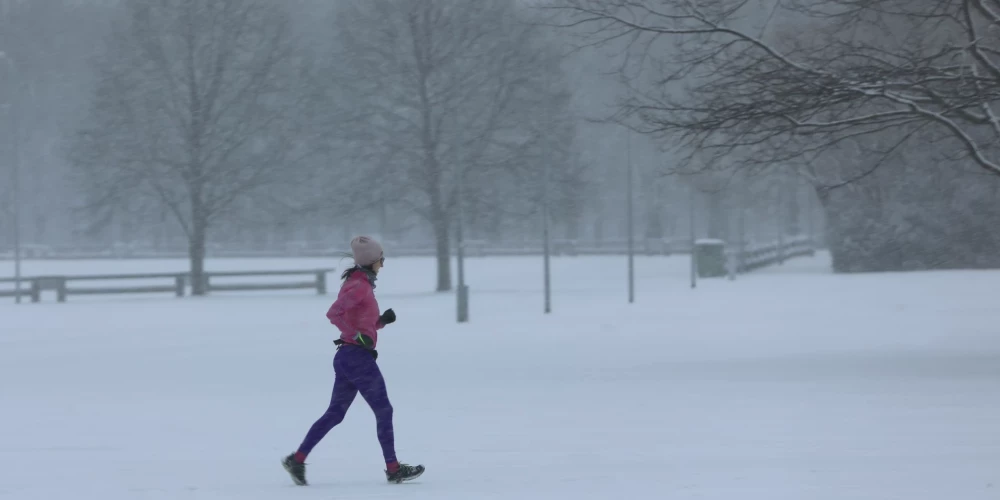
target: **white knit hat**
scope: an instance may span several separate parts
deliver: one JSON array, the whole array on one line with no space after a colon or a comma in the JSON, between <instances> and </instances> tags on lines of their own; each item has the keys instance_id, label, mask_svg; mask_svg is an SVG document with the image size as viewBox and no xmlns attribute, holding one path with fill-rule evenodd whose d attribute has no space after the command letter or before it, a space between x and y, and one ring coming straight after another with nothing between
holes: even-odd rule
<instances>
[{"instance_id":1,"label":"white knit hat","mask_svg":"<svg viewBox=\"0 0 1000 500\"><path fill-rule=\"evenodd\" d=\"M366 266L371 265L380 260L384 255L382 247L378 241L368 236L357 236L351 242L351 247L355 264L362 266Z\"/></svg>"}]
</instances>

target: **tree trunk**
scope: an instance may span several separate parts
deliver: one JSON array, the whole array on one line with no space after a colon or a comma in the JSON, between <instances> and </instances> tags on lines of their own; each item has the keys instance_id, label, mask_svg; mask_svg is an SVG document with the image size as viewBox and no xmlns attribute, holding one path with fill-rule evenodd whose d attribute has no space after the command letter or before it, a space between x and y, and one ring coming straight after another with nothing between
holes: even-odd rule
<instances>
[{"instance_id":1,"label":"tree trunk","mask_svg":"<svg viewBox=\"0 0 1000 500\"><path fill-rule=\"evenodd\" d=\"M189 242L190 273L192 290L192 295L197 296L205 295L206 290L204 276L204 265L206 240L206 224L202 221L195 219L192 226L192 235Z\"/></svg>"},{"instance_id":2,"label":"tree trunk","mask_svg":"<svg viewBox=\"0 0 1000 500\"><path fill-rule=\"evenodd\" d=\"M451 282L450 261L450 249L449 226L447 218L442 214L432 222L435 234L437 265L437 285L436 290L439 292L450 291L452 288Z\"/></svg>"},{"instance_id":3,"label":"tree trunk","mask_svg":"<svg viewBox=\"0 0 1000 500\"><path fill-rule=\"evenodd\" d=\"M206 248L206 236L208 224L200 198L200 190L195 190L192 202L191 232L189 240L190 277L193 296L205 295L206 289L204 275L204 263Z\"/></svg>"}]
</instances>

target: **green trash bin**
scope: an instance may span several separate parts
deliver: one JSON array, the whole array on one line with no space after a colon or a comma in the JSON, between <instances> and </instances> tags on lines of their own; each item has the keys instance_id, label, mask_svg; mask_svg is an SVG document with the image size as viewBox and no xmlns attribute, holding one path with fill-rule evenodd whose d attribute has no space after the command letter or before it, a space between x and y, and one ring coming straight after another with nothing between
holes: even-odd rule
<instances>
[{"instance_id":1,"label":"green trash bin","mask_svg":"<svg viewBox=\"0 0 1000 500\"><path fill-rule=\"evenodd\" d=\"M726 245L723 240L713 239L700 239L695 241L695 255L697 266L697 272L699 277L704 278L723 277L727 275L726 256Z\"/></svg>"}]
</instances>

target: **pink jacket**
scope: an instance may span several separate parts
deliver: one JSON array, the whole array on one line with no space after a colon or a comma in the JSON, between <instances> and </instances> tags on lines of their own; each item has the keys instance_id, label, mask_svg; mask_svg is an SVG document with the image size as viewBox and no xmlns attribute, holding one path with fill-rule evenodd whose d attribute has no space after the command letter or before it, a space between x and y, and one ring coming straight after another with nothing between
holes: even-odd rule
<instances>
[{"instance_id":1,"label":"pink jacket","mask_svg":"<svg viewBox=\"0 0 1000 500\"><path fill-rule=\"evenodd\" d=\"M379 307L374 295L373 289L364 271L356 271L348 277L342 286L336 299L327 312L327 319L341 331L340 339L347 343L374 349L377 342L377 331L385 326L379 319L380 314ZM366 335L367 339L360 338L359 334Z\"/></svg>"}]
</instances>

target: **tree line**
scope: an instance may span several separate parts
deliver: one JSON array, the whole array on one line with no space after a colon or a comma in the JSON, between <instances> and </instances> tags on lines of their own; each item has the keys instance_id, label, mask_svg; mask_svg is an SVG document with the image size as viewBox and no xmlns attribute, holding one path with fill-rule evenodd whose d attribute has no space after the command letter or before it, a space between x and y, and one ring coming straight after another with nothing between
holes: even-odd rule
<instances>
[{"instance_id":1,"label":"tree line","mask_svg":"<svg viewBox=\"0 0 1000 500\"><path fill-rule=\"evenodd\" d=\"M520 211L543 203L536 182L545 166L560 182L554 183L557 198L573 197L581 176L572 146L575 134L569 107L569 87L560 68L560 49L543 29L525 21L523 10L510 0L489 0L473 3L455 0L353 0L334 3L325 37L297 34L287 2L271 0L123 0L94 67L98 79L89 109L69 148L69 155L86 198L86 213L99 214L123 210L164 212L181 227L188 241L194 292L198 294L209 234L230 217L255 214L277 220L316 212L362 214L390 202L424 218L432 229L438 257L437 290L451 289L450 248L457 213L485 214L495 210Z\"/></svg>"},{"instance_id":2,"label":"tree line","mask_svg":"<svg viewBox=\"0 0 1000 500\"><path fill-rule=\"evenodd\" d=\"M1000 46L1000 0L719 0L699 3L686 0L554 0L546 3L546 24L572 32L582 46L611 48L623 54L618 72L630 92L619 101L613 120L650 136L678 155L672 170L709 180L737 181L775 170L792 172L811 184L826 213L835 270L862 271L999 266L1000 222Z\"/></svg>"},{"instance_id":3,"label":"tree line","mask_svg":"<svg viewBox=\"0 0 1000 500\"><path fill-rule=\"evenodd\" d=\"M999 183L997 177L995 100L1000 51L992 21L1000 10L995 0L797 0L688 2L681 0L605 0L485 1L161 0L139 1L1 0L0 48L17 61L17 88L8 73L0 75L4 103L14 97L27 119L16 132L2 107L0 154L7 159L13 134L23 147L26 223L38 240L56 235L79 242L101 233L104 242L140 238L160 244L182 237L196 275L213 241L286 238L290 229L343 241L352 229L423 235L438 253L436 289L449 290L456 223L475 238L521 238L537 232L542 203L548 203L562 238L623 239L625 167L636 165L637 234L648 237L686 237L689 211L698 211L698 234L733 239L734 226L759 228L760 235L803 230L817 219L808 207L819 204L836 271L996 266ZM70 232L54 221L56 213L70 213L75 222ZM12 208L6 195L0 203L0 224L7 224ZM6 180L10 162L0 161L0 175ZM550 179L549 200L543 198L545 176Z\"/></svg>"},{"instance_id":4,"label":"tree line","mask_svg":"<svg viewBox=\"0 0 1000 500\"><path fill-rule=\"evenodd\" d=\"M637 174L637 232L650 238L684 238L688 197L660 173L655 145L635 139L629 142L620 128L586 120L602 112L618 83L603 79L602 61L587 54L571 53L562 32L537 26L537 10L504 2L482 3L473 11L460 2L329 2L325 0L230 2L143 2L87 0L0 0L0 48L17 63L17 75L0 64L0 255L10 251L13 213L10 179L14 140L21 145L20 225L23 242L67 249L190 251L194 267L215 247L282 250L300 244L339 250L354 231L376 232L409 245L437 247L442 263L453 245L456 219L462 214L466 237L504 244L536 244L541 234L542 178L550 178L549 201L554 237L597 241L624 240L625 146L630 144ZM450 270L440 265L436 288L448 289ZM15 131L13 109L22 117Z\"/></svg>"}]
</instances>

